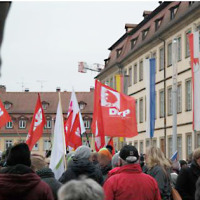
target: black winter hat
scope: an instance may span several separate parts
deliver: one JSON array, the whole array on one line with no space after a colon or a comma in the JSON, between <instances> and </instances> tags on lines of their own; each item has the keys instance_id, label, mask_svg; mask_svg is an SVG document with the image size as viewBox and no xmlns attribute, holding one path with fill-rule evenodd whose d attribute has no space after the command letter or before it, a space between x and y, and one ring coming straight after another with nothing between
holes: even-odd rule
<instances>
[{"instance_id":1,"label":"black winter hat","mask_svg":"<svg viewBox=\"0 0 200 200\"><path fill-rule=\"evenodd\" d=\"M13 166L18 164L22 164L27 166L29 167L31 166L30 151L28 145L25 143L21 143L14 145L10 150L9 155L8 153L7 164L9 166Z\"/></svg>"},{"instance_id":2,"label":"black winter hat","mask_svg":"<svg viewBox=\"0 0 200 200\"><path fill-rule=\"evenodd\" d=\"M133 146L131 145L125 145L120 151L120 155L119 153L120 158L129 163L135 163L139 158L138 150Z\"/></svg>"}]
</instances>

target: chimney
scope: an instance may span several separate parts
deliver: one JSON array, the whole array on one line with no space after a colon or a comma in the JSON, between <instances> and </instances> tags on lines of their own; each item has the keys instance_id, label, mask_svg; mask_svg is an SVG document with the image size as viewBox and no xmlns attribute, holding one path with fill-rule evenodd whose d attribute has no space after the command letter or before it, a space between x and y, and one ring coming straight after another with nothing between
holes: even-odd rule
<instances>
[{"instance_id":1,"label":"chimney","mask_svg":"<svg viewBox=\"0 0 200 200\"><path fill-rule=\"evenodd\" d=\"M0 93L5 93L6 91L6 86L4 85L0 85Z\"/></svg>"},{"instance_id":2,"label":"chimney","mask_svg":"<svg viewBox=\"0 0 200 200\"><path fill-rule=\"evenodd\" d=\"M152 12L153 11L144 11L143 14L144 19L145 18L149 16Z\"/></svg>"},{"instance_id":3,"label":"chimney","mask_svg":"<svg viewBox=\"0 0 200 200\"><path fill-rule=\"evenodd\" d=\"M136 29L137 24L127 24L129 23L125 24L125 28L126 32L128 32L134 29L135 27Z\"/></svg>"},{"instance_id":4,"label":"chimney","mask_svg":"<svg viewBox=\"0 0 200 200\"><path fill-rule=\"evenodd\" d=\"M59 88L58 86L56 89L56 92L60 92L61 90L60 86Z\"/></svg>"},{"instance_id":5,"label":"chimney","mask_svg":"<svg viewBox=\"0 0 200 200\"><path fill-rule=\"evenodd\" d=\"M92 85L90 88L90 92L93 92L94 91L94 87Z\"/></svg>"},{"instance_id":6,"label":"chimney","mask_svg":"<svg viewBox=\"0 0 200 200\"><path fill-rule=\"evenodd\" d=\"M29 92L29 88L25 88L25 92Z\"/></svg>"},{"instance_id":7,"label":"chimney","mask_svg":"<svg viewBox=\"0 0 200 200\"><path fill-rule=\"evenodd\" d=\"M162 1L157 2L161 5L162 3Z\"/></svg>"}]
</instances>

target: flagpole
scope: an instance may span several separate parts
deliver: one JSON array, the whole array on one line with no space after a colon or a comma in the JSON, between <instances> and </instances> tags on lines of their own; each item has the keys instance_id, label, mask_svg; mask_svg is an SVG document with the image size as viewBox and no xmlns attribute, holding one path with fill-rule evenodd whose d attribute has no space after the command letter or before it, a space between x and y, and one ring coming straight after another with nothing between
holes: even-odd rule
<instances>
[{"instance_id":1,"label":"flagpole","mask_svg":"<svg viewBox=\"0 0 200 200\"><path fill-rule=\"evenodd\" d=\"M62 112L62 123L63 128L62 131L63 129L62 133L63 141L64 146L63 144L64 150L64 156L63 154L64 163L65 167L64 167L66 171L67 164L66 157L66 152L65 137L64 131L63 116L62 105L60 93L59 91L58 95L59 95L60 109Z\"/></svg>"},{"instance_id":2,"label":"flagpole","mask_svg":"<svg viewBox=\"0 0 200 200\"><path fill-rule=\"evenodd\" d=\"M172 142L173 144L172 153L176 152L177 150L177 39L174 39L172 43L172 59L173 73L173 77L172 94L172 98L173 120L173 138Z\"/></svg>"}]
</instances>

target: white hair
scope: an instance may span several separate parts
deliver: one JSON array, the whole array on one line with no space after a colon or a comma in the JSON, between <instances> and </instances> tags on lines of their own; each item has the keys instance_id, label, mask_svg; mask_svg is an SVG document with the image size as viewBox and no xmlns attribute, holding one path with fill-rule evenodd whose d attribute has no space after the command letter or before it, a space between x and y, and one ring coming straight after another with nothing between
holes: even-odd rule
<instances>
[{"instance_id":1,"label":"white hair","mask_svg":"<svg viewBox=\"0 0 200 200\"><path fill-rule=\"evenodd\" d=\"M91 179L83 179L81 180L72 180L65 184L59 189L58 194L58 199L61 200L103 200L104 198L104 193L102 188L98 183Z\"/></svg>"}]
</instances>

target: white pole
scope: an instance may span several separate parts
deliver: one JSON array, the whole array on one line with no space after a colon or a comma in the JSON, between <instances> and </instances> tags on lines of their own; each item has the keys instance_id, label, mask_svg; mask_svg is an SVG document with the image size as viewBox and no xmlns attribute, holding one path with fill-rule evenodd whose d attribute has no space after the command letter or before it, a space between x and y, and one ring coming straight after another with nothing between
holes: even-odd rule
<instances>
[{"instance_id":1,"label":"white pole","mask_svg":"<svg viewBox=\"0 0 200 200\"><path fill-rule=\"evenodd\" d=\"M173 145L172 149L172 153L175 153L177 150L177 39L174 39L172 43L172 60L173 74L172 79L173 77L172 94L172 102L173 118L173 136L172 141Z\"/></svg>"}]
</instances>

